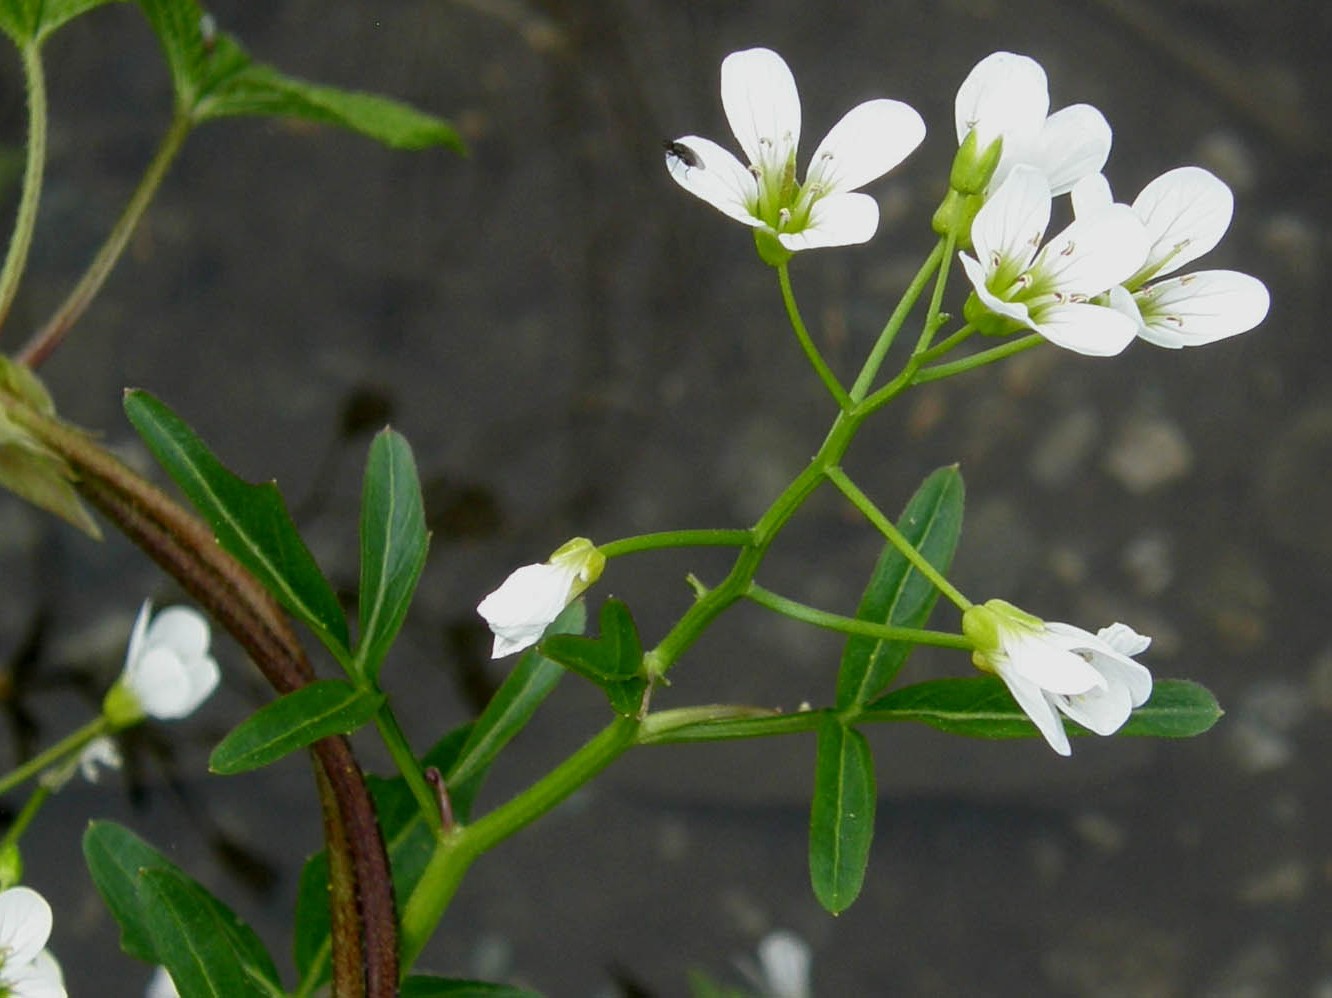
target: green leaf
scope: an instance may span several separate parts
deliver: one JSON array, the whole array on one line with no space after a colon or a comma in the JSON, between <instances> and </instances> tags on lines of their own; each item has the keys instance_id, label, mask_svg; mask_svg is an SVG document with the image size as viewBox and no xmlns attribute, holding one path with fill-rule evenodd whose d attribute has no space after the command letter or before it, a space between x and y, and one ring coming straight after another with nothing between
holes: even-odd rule
<instances>
[{"instance_id":1,"label":"green leaf","mask_svg":"<svg viewBox=\"0 0 1332 998\"><path fill-rule=\"evenodd\" d=\"M643 651L637 630L628 607L622 601L612 598L605 601L600 612L600 636L596 638L564 634L545 637L538 646L542 654L601 687L617 712L627 716L637 714L641 709L647 680L643 672Z\"/></svg>"},{"instance_id":2,"label":"green leaf","mask_svg":"<svg viewBox=\"0 0 1332 998\"><path fill-rule=\"evenodd\" d=\"M168 969L179 992L184 995L235 998L242 996L280 996L285 994L257 937L198 884L174 868L157 867L141 871L137 880L139 901L155 943L158 961ZM269 971L255 963L255 947L261 953ZM244 932L244 939L238 938L238 928Z\"/></svg>"},{"instance_id":3,"label":"green leaf","mask_svg":"<svg viewBox=\"0 0 1332 998\"><path fill-rule=\"evenodd\" d=\"M927 477L908 504L896 526L934 568L947 573L961 532L964 501L963 481L956 466L939 468ZM857 610L857 619L894 626L923 627L940 595L939 590L907 561L895 545L887 543L880 557ZM869 701L890 684L915 646L909 643L852 634L846 641L838 676L836 702L839 711Z\"/></svg>"},{"instance_id":4,"label":"green leaf","mask_svg":"<svg viewBox=\"0 0 1332 998\"><path fill-rule=\"evenodd\" d=\"M858 731L845 727L834 715L824 718L818 733L815 788L811 807L809 857L811 880L816 897L822 906L832 914L838 914L850 906L861 890L874 831L876 795L872 755L867 741Z\"/></svg>"},{"instance_id":5,"label":"green leaf","mask_svg":"<svg viewBox=\"0 0 1332 998\"><path fill-rule=\"evenodd\" d=\"M191 925L206 921L206 934L217 938L211 941L243 966L247 987L231 994L281 994L276 968L255 933L221 902L188 877L157 850L123 826L102 821L91 823L83 838L83 850L92 879L122 931L121 949L148 964L166 964L186 995L213 993L187 989L177 971L181 951L178 929L168 922L184 919ZM169 902L176 913L168 919L158 910Z\"/></svg>"},{"instance_id":6,"label":"green leaf","mask_svg":"<svg viewBox=\"0 0 1332 998\"><path fill-rule=\"evenodd\" d=\"M400 998L542 998L538 992L496 983L467 980L455 980L422 976L411 976L404 981L400 993Z\"/></svg>"},{"instance_id":7,"label":"green leaf","mask_svg":"<svg viewBox=\"0 0 1332 998\"><path fill-rule=\"evenodd\" d=\"M470 733L452 765L446 772L446 781L452 794L456 788L483 776L498 753L526 724L565 672L562 666L532 648L525 652L472 726ZM579 600L569 605L549 627L547 634L582 634L586 620L585 602Z\"/></svg>"},{"instance_id":8,"label":"green leaf","mask_svg":"<svg viewBox=\"0 0 1332 998\"><path fill-rule=\"evenodd\" d=\"M384 659L399 632L426 561L429 540L420 485L410 445L401 435L385 428L372 443L364 479L360 525L360 546L359 635L354 662L357 673L375 681Z\"/></svg>"},{"instance_id":9,"label":"green leaf","mask_svg":"<svg viewBox=\"0 0 1332 998\"><path fill-rule=\"evenodd\" d=\"M351 733L371 719L384 701L384 695L360 689L343 680L328 679L313 682L264 706L231 731L215 748L209 760L209 769L221 775L230 775L263 767L326 736Z\"/></svg>"},{"instance_id":10,"label":"green leaf","mask_svg":"<svg viewBox=\"0 0 1332 998\"><path fill-rule=\"evenodd\" d=\"M90 9L119 0L0 0L0 28L20 46L31 42L40 43L53 32L68 21Z\"/></svg>"},{"instance_id":11,"label":"green leaf","mask_svg":"<svg viewBox=\"0 0 1332 998\"><path fill-rule=\"evenodd\" d=\"M441 146L462 150L462 144L455 130L445 121L387 98L308 83L254 62L233 37L206 27L198 0L138 0L163 47L172 75L178 112L197 122L229 116L282 116L329 124L352 130L394 148L413 149Z\"/></svg>"},{"instance_id":12,"label":"green leaf","mask_svg":"<svg viewBox=\"0 0 1332 998\"><path fill-rule=\"evenodd\" d=\"M885 721L917 721L952 734L993 739L1039 737L1038 731L997 676L976 676L931 681L896 689L867 707L858 719L862 722ZM1157 680L1147 703L1135 710L1118 734L1178 738L1195 736L1210 729L1223 712L1208 689L1186 680ZM1080 726L1066 719L1065 726L1070 735L1090 734Z\"/></svg>"},{"instance_id":13,"label":"green leaf","mask_svg":"<svg viewBox=\"0 0 1332 998\"><path fill-rule=\"evenodd\" d=\"M275 482L254 485L244 481L224 467L191 428L163 403L144 391L127 391L123 405L128 417L159 462L211 526L220 544L246 566L282 605L308 625L342 663L349 657L347 624L336 596L298 533Z\"/></svg>"}]
</instances>

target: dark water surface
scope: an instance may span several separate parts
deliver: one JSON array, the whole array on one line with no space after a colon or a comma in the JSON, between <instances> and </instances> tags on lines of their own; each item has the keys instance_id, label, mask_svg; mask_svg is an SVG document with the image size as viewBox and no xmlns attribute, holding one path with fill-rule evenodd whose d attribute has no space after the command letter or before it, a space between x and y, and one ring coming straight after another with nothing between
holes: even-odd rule
<instances>
[{"instance_id":1,"label":"dark water surface","mask_svg":"<svg viewBox=\"0 0 1332 998\"><path fill-rule=\"evenodd\" d=\"M1053 106L1094 102L1116 127L1108 176L1124 200L1165 169L1200 162L1231 182L1239 202L1229 238L1198 266L1248 269L1268 283L1275 305L1263 329L1201 350L1169 352L1138 344L1114 361L1040 349L998 370L917 390L866 430L847 462L860 484L893 511L933 466L960 461L970 497L956 580L973 597L1004 596L1045 616L1095 628L1118 618L1155 637L1153 671L1207 683L1229 712L1209 736L1181 743L1081 739L1067 761L1037 743L987 744L905 729L873 732L882 795L873 860L860 902L834 921L811 899L804 862L813 739L639 752L475 867L425 962L442 973L500 973L557 995L617 994L616 977L657 995L683 995L690 965L723 975L771 927L793 928L813 946L817 994L1157 996L1332 995L1331 641L1326 627L1332 542L1332 353L1325 328L1330 16L1323 4L1269 2L828 4L217 1L212 12L259 57L308 79L394 94L454 119L472 155L393 153L339 132L256 120L214 123L196 133L99 302L44 371L65 415L142 458L118 406L123 386L145 386L168 400L245 476L280 480L327 571L348 590L356 585L355 515L366 436L343 428L391 421L411 439L428 484L436 543L401 647L385 671L411 737L422 748L474 712L475 691L499 679L472 608L516 564L539 559L575 533L605 540L654 529L748 524L817 448L833 412L787 331L773 275L755 260L748 233L672 185L662 165L661 139L693 131L729 143L715 81L728 51L765 43L788 57L804 96L806 153L847 107L875 95L904 99L922 111L931 133L906 165L873 187L885 219L872 244L800 257L793 270L804 313L837 370L849 378L932 241L928 226L952 153L955 87L980 56L1002 47L1036 56L1050 74ZM195 719L131 739L127 777L63 792L26 842L27 878L57 906L54 945L76 994L138 994L148 972L117 953L114 931L81 866L77 842L90 816L125 820L256 922L282 958L299 863L320 835L307 766L299 758L242 778L206 777L208 747L267 692L234 646L220 642L225 688ZM4 344L9 349L59 301L114 220L168 119L168 81L142 17L129 5L97 11L50 42L51 161L33 265ZM0 497L0 657L11 658L40 620L44 635L17 699L40 747L92 715L143 595L177 595L144 558L114 538L100 547ZM741 607L692 650L659 705L727 700L790 705L831 697L838 641ZM818 494L774 551L761 577L772 588L849 613L878 552L878 541L830 494ZM601 726L607 712L596 693L569 679L496 773L483 804L500 801ZM707 553L645 556L612 565L595 594L625 597L651 641L688 605L685 572L719 579L726 560ZM14 148L26 127L17 58L0 66L0 138ZM911 677L967 671L962 655L913 659ZM28 730L12 710L6 767Z\"/></svg>"}]
</instances>

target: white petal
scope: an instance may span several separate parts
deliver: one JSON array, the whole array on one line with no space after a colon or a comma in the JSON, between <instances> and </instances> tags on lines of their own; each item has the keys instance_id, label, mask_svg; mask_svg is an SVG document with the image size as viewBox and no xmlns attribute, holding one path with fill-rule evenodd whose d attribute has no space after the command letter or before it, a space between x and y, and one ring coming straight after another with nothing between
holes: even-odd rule
<instances>
[{"instance_id":1,"label":"white petal","mask_svg":"<svg viewBox=\"0 0 1332 998\"><path fill-rule=\"evenodd\" d=\"M1088 218L1079 218L1044 247L1032 267L1042 283L1067 294L1093 297L1124 281L1138 269L1146 255L1147 239L1142 225L1132 210L1124 205L1114 205Z\"/></svg>"},{"instance_id":2,"label":"white petal","mask_svg":"<svg viewBox=\"0 0 1332 998\"><path fill-rule=\"evenodd\" d=\"M146 642L148 647L168 647L184 658L193 658L201 656L207 652L210 635L207 620L198 612L186 606L173 606L158 613L149 627Z\"/></svg>"},{"instance_id":3,"label":"white petal","mask_svg":"<svg viewBox=\"0 0 1332 998\"><path fill-rule=\"evenodd\" d=\"M145 998L180 998L179 993L172 978L165 967L158 966L155 971L146 990Z\"/></svg>"},{"instance_id":4,"label":"white petal","mask_svg":"<svg viewBox=\"0 0 1332 998\"><path fill-rule=\"evenodd\" d=\"M879 213L877 201L871 196L860 193L843 193L822 197L814 203L807 226L799 232L778 234L779 241L788 249L794 251L823 247L861 244L872 238L877 228Z\"/></svg>"},{"instance_id":5,"label":"white petal","mask_svg":"<svg viewBox=\"0 0 1332 998\"><path fill-rule=\"evenodd\" d=\"M168 648L150 648L137 661L138 668L132 673L125 674L127 681L140 705L146 713L159 719L176 719L190 713L193 687L188 670L181 658Z\"/></svg>"},{"instance_id":6,"label":"white petal","mask_svg":"<svg viewBox=\"0 0 1332 998\"><path fill-rule=\"evenodd\" d=\"M1128 718L1132 710L1128 689L1122 685L1110 684L1106 689L1065 697L1056 697L1056 706L1073 720L1097 734L1103 736L1112 734L1120 728Z\"/></svg>"},{"instance_id":7,"label":"white petal","mask_svg":"<svg viewBox=\"0 0 1332 998\"><path fill-rule=\"evenodd\" d=\"M1006 635L1003 639L1004 650L1014 673L1052 693L1067 694L1080 693L1106 685L1102 675L1083 658L1051 641L1042 634L1033 635Z\"/></svg>"},{"instance_id":8,"label":"white petal","mask_svg":"<svg viewBox=\"0 0 1332 998\"><path fill-rule=\"evenodd\" d=\"M979 260L991 271L995 256L1011 264L1019 272L1025 270L1033 258L1050 219L1051 199L1048 184L1043 174L1032 168L1020 166L1015 168L997 190L987 198L972 224L971 235Z\"/></svg>"},{"instance_id":9,"label":"white petal","mask_svg":"<svg viewBox=\"0 0 1332 998\"><path fill-rule=\"evenodd\" d=\"M1099 172L1107 161L1112 142L1111 128L1101 112L1091 105L1077 104L1059 110L1046 119L1034 143L1025 153L1023 161L1033 164L1045 173L1053 195L1065 194L1082 178Z\"/></svg>"},{"instance_id":10,"label":"white petal","mask_svg":"<svg viewBox=\"0 0 1332 998\"><path fill-rule=\"evenodd\" d=\"M694 153L698 165L691 166L678 156L666 152L666 164L671 177L682 187L732 218L751 226L764 224L751 212L758 199L757 180L746 166L727 150L708 139L691 135L675 140Z\"/></svg>"},{"instance_id":11,"label":"white petal","mask_svg":"<svg viewBox=\"0 0 1332 998\"><path fill-rule=\"evenodd\" d=\"M142 652L151 614L151 599L144 601L136 617L128 643L125 664L127 668Z\"/></svg>"},{"instance_id":12,"label":"white petal","mask_svg":"<svg viewBox=\"0 0 1332 998\"><path fill-rule=\"evenodd\" d=\"M1020 138L1036 134L1047 117L1049 102L1046 74L1040 65L1028 57L1006 52L996 52L981 60L972 70L959 88L955 101L955 125L959 145L974 127L982 150L1003 134L1007 155L1010 137Z\"/></svg>"},{"instance_id":13,"label":"white petal","mask_svg":"<svg viewBox=\"0 0 1332 998\"><path fill-rule=\"evenodd\" d=\"M1135 296L1144 320L1137 334L1156 345L1172 348L1203 345L1245 332L1262 322L1268 312L1270 297L1264 284L1250 275L1231 271L1202 271L1156 283Z\"/></svg>"},{"instance_id":14,"label":"white petal","mask_svg":"<svg viewBox=\"0 0 1332 998\"><path fill-rule=\"evenodd\" d=\"M1133 320L1112 308L1092 304L1071 303L1042 309L1031 328L1056 345L1088 356L1101 357L1119 355L1133 340L1139 331Z\"/></svg>"},{"instance_id":15,"label":"white petal","mask_svg":"<svg viewBox=\"0 0 1332 998\"><path fill-rule=\"evenodd\" d=\"M37 892L22 885L0 892L0 953L5 967L13 967L33 961L46 945L53 923L52 912L48 902Z\"/></svg>"},{"instance_id":16,"label":"white petal","mask_svg":"<svg viewBox=\"0 0 1332 998\"><path fill-rule=\"evenodd\" d=\"M1138 633L1128 625L1117 622L1097 631L1096 637L1120 654L1131 657L1141 653L1150 647L1152 638Z\"/></svg>"},{"instance_id":17,"label":"white petal","mask_svg":"<svg viewBox=\"0 0 1332 998\"><path fill-rule=\"evenodd\" d=\"M801 126L801 110L797 88L789 67L777 53L765 48L755 48L730 54L723 60L721 72L721 94L724 109L732 130L751 163L764 168L783 163L798 144Z\"/></svg>"},{"instance_id":18,"label":"white petal","mask_svg":"<svg viewBox=\"0 0 1332 998\"><path fill-rule=\"evenodd\" d=\"M1062 756L1070 756L1071 752L1067 734L1056 710L1039 686L1011 672L1001 663L998 673L1019 706L1033 722L1052 749Z\"/></svg>"},{"instance_id":19,"label":"white petal","mask_svg":"<svg viewBox=\"0 0 1332 998\"><path fill-rule=\"evenodd\" d=\"M977 296L989 311L1012 319L1023 326L1028 326L1031 320L1029 310L1025 304L1018 302L1010 302L999 298L989 290L985 282L988 276L984 268L978 261L963 253L959 254L963 268L972 284Z\"/></svg>"},{"instance_id":20,"label":"white petal","mask_svg":"<svg viewBox=\"0 0 1332 998\"><path fill-rule=\"evenodd\" d=\"M807 998L810 994L810 968L811 960L809 946L798 936L791 932L779 930L770 933L761 940L758 947L759 960L768 994L773 998Z\"/></svg>"},{"instance_id":21,"label":"white petal","mask_svg":"<svg viewBox=\"0 0 1332 998\"><path fill-rule=\"evenodd\" d=\"M1113 203L1113 198L1108 181L1103 174L1098 172L1087 175L1077 182L1070 191L1072 207L1076 218L1089 218L1109 208Z\"/></svg>"},{"instance_id":22,"label":"white petal","mask_svg":"<svg viewBox=\"0 0 1332 998\"><path fill-rule=\"evenodd\" d=\"M535 644L549 625L568 604L575 580L575 574L562 567L542 563L527 565L515 570L498 589L487 596L477 607L478 612L487 622L495 636L492 658L499 658Z\"/></svg>"},{"instance_id":23,"label":"white petal","mask_svg":"<svg viewBox=\"0 0 1332 998\"><path fill-rule=\"evenodd\" d=\"M1146 267L1153 267L1169 259L1157 274L1170 273L1213 249L1227 230L1233 215L1233 194L1225 183L1204 169L1190 166L1169 171L1149 183L1134 201L1133 208L1147 229L1151 243Z\"/></svg>"},{"instance_id":24,"label":"white petal","mask_svg":"<svg viewBox=\"0 0 1332 998\"><path fill-rule=\"evenodd\" d=\"M813 154L805 183L819 183L829 192L852 191L887 173L905 159L923 140L926 131L923 119L913 108L899 101L880 99L860 104L847 113L830 131Z\"/></svg>"},{"instance_id":25,"label":"white petal","mask_svg":"<svg viewBox=\"0 0 1332 998\"><path fill-rule=\"evenodd\" d=\"M3 982L9 986L13 998L67 998L62 971L53 956L47 950L43 950L28 964L14 968L6 967L3 972Z\"/></svg>"},{"instance_id":26,"label":"white petal","mask_svg":"<svg viewBox=\"0 0 1332 998\"><path fill-rule=\"evenodd\" d=\"M1125 690L1125 699L1133 706L1142 705L1150 696L1153 682L1150 670L1130 657L1145 651L1151 642L1150 638L1139 634L1127 625L1118 623L1102 629L1094 636L1078 627L1051 621L1045 627L1054 640L1063 639L1068 650L1091 656L1091 665L1101 673L1110 688L1119 687Z\"/></svg>"}]
</instances>

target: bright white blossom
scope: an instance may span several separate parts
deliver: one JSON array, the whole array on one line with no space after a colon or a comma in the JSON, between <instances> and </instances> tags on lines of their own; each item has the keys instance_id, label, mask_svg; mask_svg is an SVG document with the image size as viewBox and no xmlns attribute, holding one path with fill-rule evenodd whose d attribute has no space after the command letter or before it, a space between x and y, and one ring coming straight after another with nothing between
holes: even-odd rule
<instances>
[{"instance_id":1,"label":"bright white blossom","mask_svg":"<svg viewBox=\"0 0 1332 998\"><path fill-rule=\"evenodd\" d=\"M179 993L171 976L165 967L157 966L145 992L145 998L180 998Z\"/></svg>"},{"instance_id":2,"label":"bright white blossom","mask_svg":"<svg viewBox=\"0 0 1332 998\"><path fill-rule=\"evenodd\" d=\"M106 697L104 711L118 727L149 716L162 720L174 720L188 716L212 693L221 678L218 664L209 653L210 631L206 619L192 608L177 606L163 610L151 619L151 601L145 601L137 617L129 643L123 672Z\"/></svg>"},{"instance_id":3,"label":"bright white blossom","mask_svg":"<svg viewBox=\"0 0 1332 998\"><path fill-rule=\"evenodd\" d=\"M1201 167L1191 166L1170 170L1146 185L1131 207L1146 229L1150 242L1147 260L1123 285L1110 289L1108 303L1136 321L1138 336L1159 346L1175 349L1214 342L1250 330L1265 318L1271 301L1264 283L1248 274L1226 270L1199 271L1164 280L1159 280L1214 249L1228 228L1233 214L1233 195L1225 183ZM1109 186L1103 175L1096 174L1080 181L1073 190L1073 206L1078 218L1092 217L1114 206Z\"/></svg>"},{"instance_id":4,"label":"bright white blossom","mask_svg":"<svg viewBox=\"0 0 1332 998\"><path fill-rule=\"evenodd\" d=\"M975 131L978 151L982 151L997 139L1003 140L1001 157L988 189L996 190L1016 165L1026 164L1042 171L1053 194L1068 193L1079 179L1101 170L1108 157L1112 140L1111 128L1099 110L1089 104L1075 104L1050 114L1047 78L1041 65L1029 57L1001 51L991 54L975 66L959 88L955 102L955 122L959 144L963 143L970 132Z\"/></svg>"},{"instance_id":5,"label":"bright white blossom","mask_svg":"<svg viewBox=\"0 0 1332 998\"><path fill-rule=\"evenodd\" d=\"M971 236L977 258L961 253L961 262L976 294L967 304L966 318L988 332L1000 333L1028 327L1059 346L1090 356L1117 355L1134 339L1138 324L1118 310L1091 301L1138 271L1148 252L1148 235L1134 212L1125 205L1111 206L1089 217L1079 218L1042 248L1041 243L1051 215L1052 191L1044 173L1032 167L1019 164L987 200L972 223ZM988 329L986 313L1000 318Z\"/></svg>"},{"instance_id":6,"label":"bright white blossom","mask_svg":"<svg viewBox=\"0 0 1332 998\"><path fill-rule=\"evenodd\" d=\"M815 150L803 185L796 180L796 155L801 133L801 106L793 75L784 60L772 50L756 48L732 53L721 64L721 96L728 122L749 162L747 166L725 148L708 139L689 134L667 144L666 163L672 178L687 190L742 223L774 235L786 251L862 243L872 238L878 226L879 208L873 196L853 192L891 170L917 147L925 135L925 125L918 112L900 101L875 99L854 107L832 129Z\"/></svg>"},{"instance_id":7,"label":"bright white blossom","mask_svg":"<svg viewBox=\"0 0 1332 998\"><path fill-rule=\"evenodd\" d=\"M57 962L45 948L52 928L53 920L50 906L40 894L30 888L18 886L0 892L0 994L17 998L66 998L62 972Z\"/></svg>"},{"instance_id":8,"label":"bright white blossom","mask_svg":"<svg viewBox=\"0 0 1332 998\"><path fill-rule=\"evenodd\" d=\"M546 629L567 606L600 577L606 559L591 541L585 538L575 538L553 553L547 562L523 566L509 575L501 586L482 600L477 609L495 635L491 658L500 658L537 644Z\"/></svg>"},{"instance_id":9,"label":"bright white blossom","mask_svg":"<svg viewBox=\"0 0 1332 998\"><path fill-rule=\"evenodd\" d=\"M963 613L963 630L976 646L972 659L979 669L997 674L1052 748L1063 757L1072 753L1060 713L1099 735L1111 735L1126 722L1132 710L1149 700L1153 686L1150 671L1132 658L1149 647L1151 639L1118 622L1094 634L1068 624L1043 621L998 599L973 606Z\"/></svg>"},{"instance_id":10,"label":"bright white blossom","mask_svg":"<svg viewBox=\"0 0 1332 998\"><path fill-rule=\"evenodd\" d=\"M793 932L786 930L775 930L763 937L758 944L758 965L756 969L748 971L758 988L761 998L811 998L813 993L810 978L811 956L808 944Z\"/></svg>"}]
</instances>

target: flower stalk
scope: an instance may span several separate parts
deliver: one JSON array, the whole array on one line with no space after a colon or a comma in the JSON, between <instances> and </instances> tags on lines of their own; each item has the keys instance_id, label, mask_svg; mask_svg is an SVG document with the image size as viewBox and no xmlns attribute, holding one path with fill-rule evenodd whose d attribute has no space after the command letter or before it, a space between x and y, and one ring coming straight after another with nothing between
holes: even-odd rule
<instances>
[{"instance_id":1,"label":"flower stalk","mask_svg":"<svg viewBox=\"0 0 1332 998\"><path fill-rule=\"evenodd\" d=\"M35 228L42 188L46 154L47 124L47 103L45 77L39 42L30 42L22 46L22 59L28 96L29 124L25 172L15 224L4 266L0 274L0 329L4 325L14 302L26 264Z\"/></svg>"}]
</instances>

